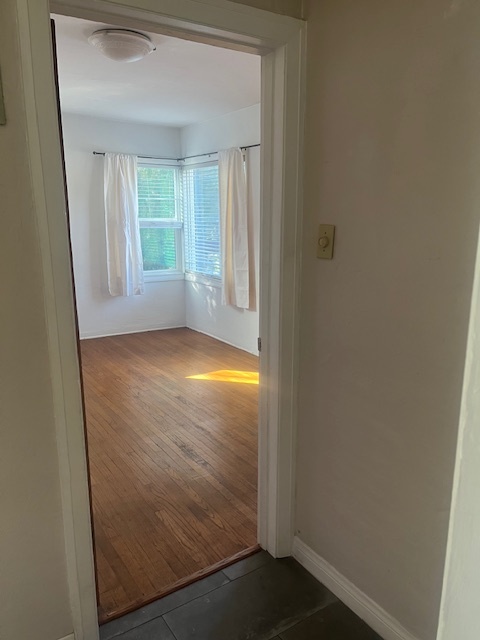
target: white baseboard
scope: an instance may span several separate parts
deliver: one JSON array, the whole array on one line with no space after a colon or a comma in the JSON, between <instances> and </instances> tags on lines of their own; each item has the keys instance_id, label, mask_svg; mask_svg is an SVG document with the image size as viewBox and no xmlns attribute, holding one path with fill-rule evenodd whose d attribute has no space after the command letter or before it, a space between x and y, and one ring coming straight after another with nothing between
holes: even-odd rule
<instances>
[{"instance_id":1,"label":"white baseboard","mask_svg":"<svg viewBox=\"0 0 480 640\"><path fill-rule=\"evenodd\" d=\"M82 332L80 335L80 340L109 337L155 331L183 328L188 328L192 330L203 334L236 348L247 352L258 357L258 350L253 351L223 339L215 335L190 326L183 325L164 326L158 327L158 326L146 328L133 328L120 331L115 331L103 333L93 332Z\"/></svg>"},{"instance_id":2,"label":"white baseboard","mask_svg":"<svg viewBox=\"0 0 480 640\"><path fill-rule=\"evenodd\" d=\"M100 338L105 337L109 337L139 333L172 329L182 328L186 328L184 323L180 325L166 326L154 326L147 328L131 328L120 331L115 331L103 333L95 332L83 332L79 335L81 340L86 339Z\"/></svg>"},{"instance_id":3,"label":"white baseboard","mask_svg":"<svg viewBox=\"0 0 480 640\"><path fill-rule=\"evenodd\" d=\"M258 350L250 350L219 337L213 334L194 327L187 325L187 329L188 328L194 331L198 332L215 339L228 345L244 351L253 355L258 356L259 355Z\"/></svg>"},{"instance_id":4,"label":"white baseboard","mask_svg":"<svg viewBox=\"0 0 480 640\"><path fill-rule=\"evenodd\" d=\"M418 640L395 619L315 552L296 536L293 545L293 556L301 565L323 584L385 640Z\"/></svg>"},{"instance_id":5,"label":"white baseboard","mask_svg":"<svg viewBox=\"0 0 480 640\"><path fill-rule=\"evenodd\" d=\"M59 639L61 640L75 640L75 637L73 633L69 635L64 637L64 638Z\"/></svg>"}]
</instances>

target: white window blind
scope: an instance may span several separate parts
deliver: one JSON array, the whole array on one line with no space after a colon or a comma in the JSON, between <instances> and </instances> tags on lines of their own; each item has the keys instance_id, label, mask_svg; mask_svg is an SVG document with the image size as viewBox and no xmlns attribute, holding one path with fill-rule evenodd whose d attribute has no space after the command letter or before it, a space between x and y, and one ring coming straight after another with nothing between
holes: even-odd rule
<instances>
[{"instance_id":1,"label":"white window blind","mask_svg":"<svg viewBox=\"0 0 480 640\"><path fill-rule=\"evenodd\" d=\"M218 171L218 163L213 164L183 168L183 193L185 232L185 268L187 272L203 275L215 278L221 278L220 221Z\"/></svg>"},{"instance_id":2,"label":"white window blind","mask_svg":"<svg viewBox=\"0 0 480 640\"><path fill-rule=\"evenodd\" d=\"M138 184L138 212L144 272L151 274L182 271L181 256L181 205L179 177L179 171L177 167L171 167L143 164L138 166L137 180Z\"/></svg>"}]
</instances>

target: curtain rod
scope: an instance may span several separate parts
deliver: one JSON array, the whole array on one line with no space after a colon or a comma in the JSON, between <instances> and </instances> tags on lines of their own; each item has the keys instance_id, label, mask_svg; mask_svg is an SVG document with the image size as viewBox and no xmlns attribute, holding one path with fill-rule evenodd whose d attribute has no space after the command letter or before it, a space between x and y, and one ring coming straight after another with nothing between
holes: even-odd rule
<instances>
[{"instance_id":1,"label":"curtain rod","mask_svg":"<svg viewBox=\"0 0 480 640\"><path fill-rule=\"evenodd\" d=\"M188 156L181 158L162 157L152 156L139 155L136 157L143 159L165 160L172 161L180 162L185 160L214 155L218 153L218 151L206 153ZM260 144L249 145L240 147L240 149L245 150L256 147L260 147ZM105 152L101 152L93 151L93 155L100 155L105 156Z\"/></svg>"}]
</instances>

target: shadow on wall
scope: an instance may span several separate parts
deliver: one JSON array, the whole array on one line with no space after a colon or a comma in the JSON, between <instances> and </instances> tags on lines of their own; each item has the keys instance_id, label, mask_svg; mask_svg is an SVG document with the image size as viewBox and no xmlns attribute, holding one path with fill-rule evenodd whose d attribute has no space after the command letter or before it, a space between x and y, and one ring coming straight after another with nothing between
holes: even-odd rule
<instances>
[{"instance_id":1,"label":"shadow on wall","mask_svg":"<svg viewBox=\"0 0 480 640\"><path fill-rule=\"evenodd\" d=\"M216 324L217 318L216 310L218 306L217 296L221 296L221 291L219 288L209 285L192 282L191 284L196 296L201 300L203 299L203 302L209 316L213 323Z\"/></svg>"}]
</instances>

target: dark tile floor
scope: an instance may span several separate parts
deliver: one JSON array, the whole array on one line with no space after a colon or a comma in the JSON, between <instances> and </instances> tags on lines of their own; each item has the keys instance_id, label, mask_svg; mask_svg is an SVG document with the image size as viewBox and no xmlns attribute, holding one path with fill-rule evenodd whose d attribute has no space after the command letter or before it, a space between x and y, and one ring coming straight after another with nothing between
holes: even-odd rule
<instances>
[{"instance_id":1,"label":"dark tile floor","mask_svg":"<svg viewBox=\"0 0 480 640\"><path fill-rule=\"evenodd\" d=\"M382 640L374 632L293 559L273 560L266 552L260 552L227 568L121 618L100 627L100 640L220 640Z\"/></svg>"}]
</instances>

